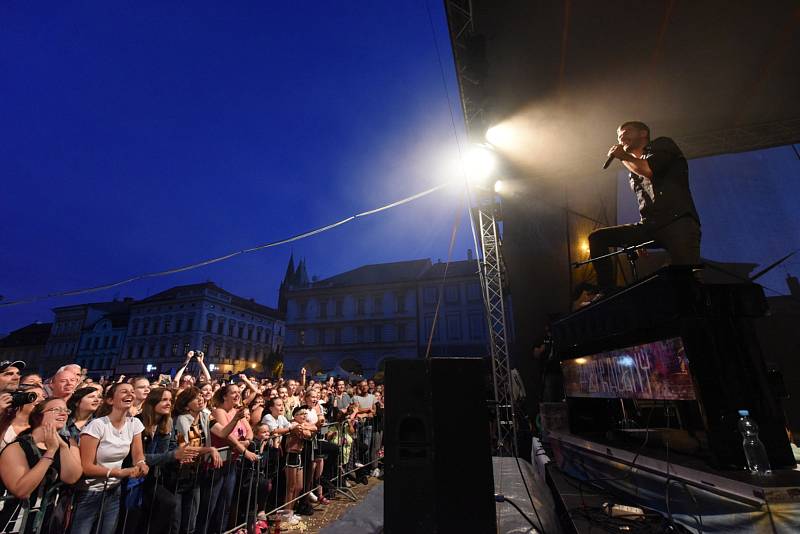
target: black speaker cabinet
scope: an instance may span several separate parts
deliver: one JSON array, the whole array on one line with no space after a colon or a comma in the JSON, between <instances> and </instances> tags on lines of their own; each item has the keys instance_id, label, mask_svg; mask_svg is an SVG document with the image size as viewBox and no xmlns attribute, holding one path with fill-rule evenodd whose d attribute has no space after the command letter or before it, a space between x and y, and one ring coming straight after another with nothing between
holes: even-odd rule
<instances>
[{"instance_id":1,"label":"black speaker cabinet","mask_svg":"<svg viewBox=\"0 0 800 534\"><path fill-rule=\"evenodd\" d=\"M386 401L384 442L385 456L384 532L388 534L429 533L496 533L496 519L490 438L486 362L479 358L433 358L428 360L394 360L387 362L385 367Z\"/></svg>"}]
</instances>

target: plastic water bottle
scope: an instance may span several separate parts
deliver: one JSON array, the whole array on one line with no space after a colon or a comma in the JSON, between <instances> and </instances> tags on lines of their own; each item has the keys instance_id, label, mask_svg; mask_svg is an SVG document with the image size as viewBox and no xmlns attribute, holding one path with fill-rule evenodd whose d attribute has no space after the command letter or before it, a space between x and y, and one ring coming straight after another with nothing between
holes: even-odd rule
<instances>
[{"instance_id":1,"label":"plastic water bottle","mask_svg":"<svg viewBox=\"0 0 800 534\"><path fill-rule=\"evenodd\" d=\"M765 448L758 436L758 427L756 423L749 415L749 410L739 410L739 418L738 426L743 438L743 448L749 469L752 474L765 475L772 473Z\"/></svg>"}]
</instances>

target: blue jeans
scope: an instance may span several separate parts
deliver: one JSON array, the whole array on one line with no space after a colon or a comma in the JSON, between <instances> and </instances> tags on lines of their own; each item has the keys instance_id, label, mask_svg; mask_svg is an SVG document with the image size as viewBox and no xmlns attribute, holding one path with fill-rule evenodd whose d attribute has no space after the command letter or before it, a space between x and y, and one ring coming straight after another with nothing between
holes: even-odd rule
<instances>
[{"instance_id":1,"label":"blue jeans","mask_svg":"<svg viewBox=\"0 0 800 534\"><path fill-rule=\"evenodd\" d=\"M104 491L84 491L76 494L75 512L72 521L71 534L113 534L115 529L120 508L121 484Z\"/></svg>"},{"instance_id":2,"label":"blue jeans","mask_svg":"<svg viewBox=\"0 0 800 534\"><path fill-rule=\"evenodd\" d=\"M175 494L176 500L176 512L170 534L194 534L200 504L201 488L199 484L186 492L179 492Z\"/></svg>"}]
</instances>

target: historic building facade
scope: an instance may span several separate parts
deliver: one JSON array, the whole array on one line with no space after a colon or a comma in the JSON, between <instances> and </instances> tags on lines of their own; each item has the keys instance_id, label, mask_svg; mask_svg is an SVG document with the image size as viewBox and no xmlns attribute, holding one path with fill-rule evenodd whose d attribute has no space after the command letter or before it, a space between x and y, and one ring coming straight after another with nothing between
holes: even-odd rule
<instances>
[{"instance_id":1,"label":"historic building facade","mask_svg":"<svg viewBox=\"0 0 800 534\"><path fill-rule=\"evenodd\" d=\"M62 365L77 362L81 344L81 338L86 330L91 330L99 321L108 316L113 315L126 314L134 301L130 298L108 302L82 304L53 308L54 319L45 351L37 370L46 374L51 374ZM109 356L113 359L119 356L119 347L114 351L107 352Z\"/></svg>"},{"instance_id":2,"label":"historic building facade","mask_svg":"<svg viewBox=\"0 0 800 534\"><path fill-rule=\"evenodd\" d=\"M206 364L219 372L241 372L249 368L261 372L271 352L281 352L285 331L284 315L277 310L235 295L210 282L175 287L139 301L132 307L121 359L116 369L116 373L141 374L151 371L173 375L182 364L188 350L202 350L206 355Z\"/></svg>"},{"instance_id":3,"label":"historic building facade","mask_svg":"<svg viewBox=\"0 0 800 534\"><path fill-rule=\"evenodd\" d=\"M116 313L107 315L83 329L78 346L78 350L75 362L88 370L90 375L95 377L112 375L119 361L128 328L129 308Z\"/></svg>"},{"instance_id":4,"label":"historic building facade","mask_svg":"<svg viewBox=\"0 0 800 534\"><path fill-rule=\"evenodd\" d=\"M52 323L43 323L37 322L25 326L14 331L0 340L0 360L7 360L11 361L20 360L26 362L26 371L38 369L46 353L46 346L52 327Z\"/></svg>"},{"instance_id":5,"label":"historic building facade","mask_svg":"<svg viewBox=\"0 0 800 534\"><path fill-rule=\"evenodd\" d=\"M488 354L485 320L476 261L451 262L443 285L444 264L425 259L364 266L320 281L308 281L304 263L295 271L291 260L282 288L280 301L286 306L287 335L284 359L286 370L290 375L297 374L303 366L312 372L321 371L338 373L342 370L370 376L382 369L388 359L424 357L428 350L429 335L437 318L430 349L431 356L484 356ZM439 292L443 286L443 298L439 300Z\"/></svg>"}]
</instances>

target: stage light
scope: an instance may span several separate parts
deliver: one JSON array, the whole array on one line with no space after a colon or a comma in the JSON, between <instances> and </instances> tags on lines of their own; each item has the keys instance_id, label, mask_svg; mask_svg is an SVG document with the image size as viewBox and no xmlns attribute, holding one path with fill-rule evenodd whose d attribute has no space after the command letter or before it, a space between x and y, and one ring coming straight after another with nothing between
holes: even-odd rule
<instances>
[{"instance_id":1,"label":"stage light","mask_svg":"<svg viewBox=\"0 0 800 534\"><path fill-rule=\"evenodd\" d=\"M252 363L251 366L252 369L256 369L256 363Z\"/></svg>"},{"instance_id":2,"label":"stage light","mask_svg":"<svg viewBox=\"0 0 800 534\"><path fill-rule=\"evenodd\" d=\"M587 359L582 357L581 358L577 358L573 361L576 361L574 362L580 365L587 363Z\"/></svg>"},{"instance_id":3,"label":"stage light","mask_svg":"<svg viewBox=\"0 0 800 534\"><path fill-rule=\"evenodd\" d=\"M618 361L619 365L623 366L630 367L634 366L634 360L631 356L627 355L623 355L625 356L620 357Z\"/></svg>"},{"instance_id":4,"label":"stage light","mask_svg":"<svg viewBox=\"0 0 800 534\"><path fill-rule=\"evenodd\" d=\"M494 192L500 195L502 195L507 192L508 188L506 183L502 180L497 180L494 184Z\"/></svg>"},{"instance_id":5,"label":"stage light","mask_svg":"<svg viewBox=\"0 0 800 534\"><path fill-rule=\"evenodd\" d=\"M465 155L463 163L465 172L470 183L477 186L486 186L488 179L496 167L497 162L495 154L487 147L482 145L476 145Z\"/></svg>"},{"instance_id":6,"label":"stage light","mask_svg":"<svg viewBox=\"0 0 800 534\"><path fill-rule=\"evenodd\" d=\"M584 238L580 240L579 245L580 251L584 254L588 256L590 252L590 248L588 240Z\"/></svg>"},{"instance_id":7,"label":"stage light","mask_svg":"<svg viewBox=\"0 0 800 534\"><path fill-rule=\"evenodd\" d=\"M485 137L488 142L497 147L506 148L512 144L514 140L514 136L513 127L506 123L500 123L486 130Z\"/></svg>"},{"instance_id":8,"label":"stage light","mask_svg":"<svg viewBox=\"0 0 800 534\"><path fill-rule=\"evenodd\" d=\"M215 364L211 363L209 366L209 370L212 371L216 371L218 368Z\"/></svg>"},{"instance_id":9,"label":"stage light","mask_svg":"<svg viewBox=\"0 0 800 534\"><path fill-rule=\"evenodd\" d=\"M157 370L157 366L152 364L147 364L146 366L146 370L148 373Z\"/></svg>"}]
</instances>

